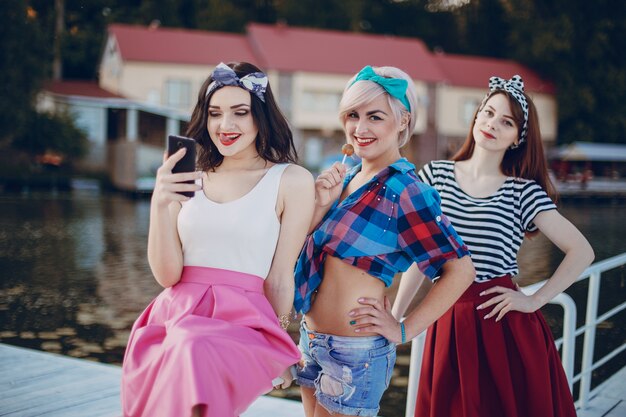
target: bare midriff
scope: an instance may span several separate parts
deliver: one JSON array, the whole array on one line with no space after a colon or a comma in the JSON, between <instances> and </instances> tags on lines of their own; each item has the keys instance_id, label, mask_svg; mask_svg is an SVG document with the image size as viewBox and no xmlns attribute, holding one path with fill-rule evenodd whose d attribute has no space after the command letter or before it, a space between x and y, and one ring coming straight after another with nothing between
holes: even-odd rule
<instances>
[{"instance_id":1,"label":"bare midriff","mask_svg":"<svg viewBox=\"0 0 626 417\"><path fill-rule=\"evenodd\" d=\"M378 299L383 306L384 304L385 285L382 281L353 266L348 264L337 258L327 255L324 265L323 280L313 301L312 307L305 315L306 325L313 331L341 336L371 336L377 334L373 333L354 332L355 326L349 323L356 318L348 316L349 311L363 306L357 300L363 297Z\"/></svg>"}]
</instances>

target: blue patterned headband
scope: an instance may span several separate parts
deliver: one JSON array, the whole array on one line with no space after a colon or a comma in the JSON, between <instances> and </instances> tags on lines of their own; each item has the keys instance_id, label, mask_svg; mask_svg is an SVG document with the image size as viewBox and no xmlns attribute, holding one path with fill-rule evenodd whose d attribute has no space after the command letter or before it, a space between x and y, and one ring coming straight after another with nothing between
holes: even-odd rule
<instances>
[{"instance_id":1,"label":"blue patterned headband","mask_svg":"<svg viewBox=\"0 0 626 417\"><path fill-rule=\"evenodd\" d=\"M357 81L366 80L371 81L379 85L391 96L399 100L409 112L412 110L408 99L406 93L408 86L407 80L395 78L388 78L378 75L371 66L365 66L356 76L352 84L356 83Z\"/></svg>"},{"instance_id":2,"label":"blue patterned headband","mask_svg":"<svg viewBox=\"0 0 626 417\"><path fill-rule=\"evenodd\" d=\"M244 89L255 95L264 103L265 99L264 95L266 91L268 83L268 77L262 72L256 72L248 74L240 79L232 69L223 63L219 63L211 75L213 82L208 85L205 97L207 96L215 90L224 86L236 86Z\"/></svg>"},{"instance_id":3,"label":"blue patterned headband","mask_svg":"<svg viewBox=\"0 0 626 417\"><path fill-rule=\"evenodd\" d=\"M518 101L522 109L524 117L524 123L519 134L519 142L517 145L513 144L510 148L515 149L526 140L528 128L528 104L524 92L524 84L520 75L515 75L509 80L494 76L490 77L489 82L489 86L490 92L486 98L494 91L501 90L508 92Z\"/></svg>"}]
</instances>

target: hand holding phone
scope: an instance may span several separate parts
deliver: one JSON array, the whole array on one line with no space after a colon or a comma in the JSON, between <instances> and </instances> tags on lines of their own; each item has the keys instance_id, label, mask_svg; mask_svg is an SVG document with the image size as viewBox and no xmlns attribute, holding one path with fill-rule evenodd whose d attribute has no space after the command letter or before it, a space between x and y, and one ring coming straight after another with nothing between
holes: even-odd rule
<instances>
[{"instance_id":1,"label":"hand holding phone","mask_svg":"<svg viewBox=\"0 0 626 417\"><path fill-rule=\"evenodd\" d=\"M178 161L172 169L172 173L194 172L196 168L196 142L194 139L175 135L169 135L167 143L167 153L168 157L180 150L181 148L185 148L186 152L182 159ZM195 193L191 191L178 192L188 197L193 197ZM188 181L184 181L184 183L193 184L193 179Z\"/></svg>"}]
</instances>

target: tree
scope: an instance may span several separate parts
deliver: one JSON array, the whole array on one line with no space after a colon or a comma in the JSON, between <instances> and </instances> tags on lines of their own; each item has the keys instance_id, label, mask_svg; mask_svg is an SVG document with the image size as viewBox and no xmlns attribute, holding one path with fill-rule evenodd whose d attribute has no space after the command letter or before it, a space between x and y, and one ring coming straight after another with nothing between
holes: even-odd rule
<instances>
[{"instance_id":1,"label":"tree","mask_svg":"<svg viewBox=\"0 0 626 417\"><path fill-rule=\"evenodd\" d=\"M30 157L31 161L35 161L44 154L49 153L60 156L63 160L68 159L70 160L78 158L84 155L87 149L87 141L85 133L81 130L74 126L72 118L69 114L63 113L50 114L33 111L29 117L29 124L28 129L26 129L14 138L12 145L14 149L22 151Z\"/></svg>"},{"instance_id":2,"label":"tree","mask_svg":"<svg viewBox=\"0 0 626 417\"><path fill-rule=\"evenodd\" d=\"M291 26L296 26L320 28L346 30L350 30L350 18L348 12L350 1L342 2L338 2L331 0L313 0L291 1L287 0L279 3L277 9L278 19L283 22Z\"/></svg>"},{"instance_id":3,"label":"tree","mask_svg":"<svg viewBox=\"0 0 626 417\"><path fill-rule=\"evenodd\" d=\"M214 31L232 32L243 33L247 24L253 21L263 23L272 23L276 21L276 11L273 0L233 0L229 1L213 0L208 0L198 5L197 10L196 28Z\"/></svg>"},{"instance_id":4,"label":"tree","mask_svg":"<svg viewBox=\"0 0 626 417\"><path fill-rule=\"evenodd\" d=\"M554 82L557 88L557 99L559 106L559 143L577 141L626 142L626 56L623 52L626 48L626 7L623 2L616 2L609 0L598 0L592 3L581 0L555 0L548 2L534 2L527 0L511 1L512 8L509 13L512 23L510 57L529 65Z\"/></svg>"},{"instance_id":5,"label":"tree","mask_svg":"<svg viewBox=\"0 0 626 417\"><path fill-rule=\"evenodd\" d=\"M24 128L29 117L35 96L39 91L46 75L51 61L51 56L43 41L43 36L37 24L36 13L21 0L5 0L0 15L0 74L0 122L2 129L0 133L0 147L5 146L11 141L14 136Z\"/></svg>"},{"instance_id":6,"label":"tree","mask_svg":"<svg viewBox=\"0 0 626 417\"><path fill-rule=\"evenodd\" d=\"M482 0L473 2L469 2L456 10L457 22L457 29L459 33L459 44L461 53L502 58L509 56L510 45L509 41L510 25L510 16L503 5L504 0Z\"/></svg>"}]
</instances>

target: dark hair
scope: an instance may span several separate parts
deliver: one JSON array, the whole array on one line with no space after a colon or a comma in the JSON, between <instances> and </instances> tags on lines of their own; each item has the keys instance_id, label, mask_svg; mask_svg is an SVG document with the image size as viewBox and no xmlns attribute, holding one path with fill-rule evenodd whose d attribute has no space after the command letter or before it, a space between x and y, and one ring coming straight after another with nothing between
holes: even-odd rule
<instances>
[{"instance_id":1,"label":"dark hair","mask_svg":"<svg viewBox=\"0 0 626 417\"><path fill-rule=\"evenodd\" d=\"M278 163L296 162L297 154L293 141L293 136L287 121L277 105L270 87L269 82L264 95L265 102L261 101L256 95L251 94L251 114L258 129L258 133L255 142L257 151L260 157L267 161ZM202 85L199 92L197 103L193 111L190 122L186 131L186 135L195 139L200 146L198 158L198 166L205 171L211 170L221 165L223 158L209 136L207 128L209 101L216 90L205 96L208 86L213 80L210 75ZM256 72L262 72L258 67L246 62L232 62L227 64L240 78L248 74Z\"/></svg>"},{"instance_id":2,"label":"dark hair","mask_svg":"<svg viewBox=\"0 0 626 417\"><path fill-rule=\"evenodd\" d=\"M524 93L528 104L528 128L526 140L514 149L508 149L505 153L500 166L502 173L508 176L528 179L532 179L540 185L552 199L556 201L557 195L555 188L548 175L548 167L543 148L536 107L528 95ZM501 93L507 97L515 122L519 129L524 123L523 111L518 101L509 93L503 90L494 90L485 98L474 114L470 129L465 141L457 153L451 159L455 161L461 161L469 159L473 153L475 145L473 131L477 115L483 108L489 98Z\"/></svg>"}]
</instances>

